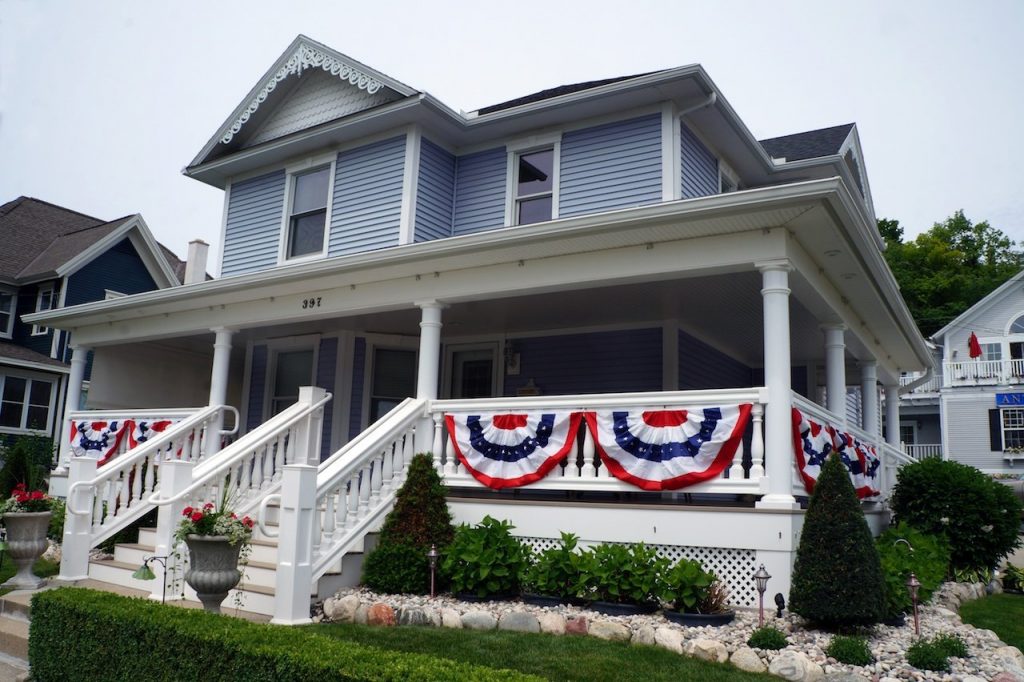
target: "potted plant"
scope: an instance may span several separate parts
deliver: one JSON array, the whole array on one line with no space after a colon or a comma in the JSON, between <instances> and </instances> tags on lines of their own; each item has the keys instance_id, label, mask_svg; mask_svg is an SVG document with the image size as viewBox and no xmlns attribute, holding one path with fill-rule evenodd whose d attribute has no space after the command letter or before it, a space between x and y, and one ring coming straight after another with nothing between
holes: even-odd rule
<instances>
[{"instance_id":1,"label":"potted plant","mask_svg":"<svg viewBox=\"0 0 1024 682\"><path fill-rule=\"evenodd\" d=\"M28 491L22 482L15 486L11 496L0 505L0 512L7 534L7 552L13 560L17 568L17 573L0 587L19 589L36 589L44 583L43 579L32 574L32 566L48 547L47 533L52 515L52 499L40 490Z\"/></svg>"},{"instance_id":2,"label":"potted plant","mask_svg":"<svg viewBox=\"0 0 1024 682\"><path fill-rule=\"evenodd\" d=\"M583 581L586 574L589 555L576 551L578 537L571 533L561 532L561 545L544 550L536 555L524 572L522 597L524 602L542 606L553 606L564 603L584 603L580 598L583 587Z\"/></svg>"},{"instance_id":3,"label":"potted plant","mask_svg":"<svg viewBox=\"0 0 1024 682\"><path fill-rule=\"evenodd\" d=\"M700 562L684 558L680 560L665 574L661 598L670 608L663 612L666 618L677 623L690 626L723 625L733 621L735 612L725 607L727 591L715 574L704 570Z\"/></svg>"},{"instance_id":4,"label":"potted plant","mask_svg":"<svg viewBox=\"0 0 1024 682\"><path fill-rule=\"evenodd\" d=\"M658 557L654 549L646 547L642 542L627 546L619 544L602 544L590 549L586 576L583 584L585 596L592 599L591 608L608 615L631 615L654 612L657 608L657 598L661 591L661 575L669 563L666 559Z\"/></svg>"},{"instance_id":5,"label":"potted plant","mask_svg":"<svg viewBox=\"0 0 1024 682\"><path fill-rule=\"evenodd\" d=\"M510 598L518 595L522 573L527 563L527 550L510 532L513 527L510 522L497 520L487 515L481 523L473 527L463 524L456 528L453 541L446 551L442 566L443 573L450 581L452 591L461 599L469 601L478 601Z\"/></svg>"},{"instance_id":6,"label":"potted plant","mask_svg":"<svg viewBox=\"0 0 1024 682\"><path fill-rule=\"evenodd\" d=\"M184 577L187 584L194 589L207 612L220 613L220 605L229 591L239 583L242 574L238 567L241 562L243 566L251 549L251 539L254 522L249 516L240 518L228 508L226 496L218 506L208 502L200 508L186 507L176 532L175 539L186 544L189 550L190 566Z\"/></svg>"}]
</instances>

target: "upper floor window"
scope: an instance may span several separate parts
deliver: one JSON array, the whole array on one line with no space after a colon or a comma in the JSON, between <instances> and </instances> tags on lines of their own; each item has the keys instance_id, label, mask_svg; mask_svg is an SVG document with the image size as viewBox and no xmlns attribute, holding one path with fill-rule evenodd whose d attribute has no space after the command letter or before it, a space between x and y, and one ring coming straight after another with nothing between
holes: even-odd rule
<instances>
[{"instance_id":1,"label":"upper floor window","mask_svg":"<svg viewBox=\"0 0 1024 682\"><path fill-rule=\"evenodd\" d=\"M1024 314L1014 320L1010 326L1009 331L1010 334L1024 334Z\"/></svg>"},{"instance_id":2,"label":"upper floor window","mask_svg":"<svg viewBox=\"0 0 1024 682\"><path fill-rule=\"evenodd\" d=\"M518 154L516 162L516 177L514 209L515 223L519 225L529 224L551 220L553 216L554 171L555 149L551 147Z\"/></svg>"},{"instance_id":3,"label":"upper floor window","mask_svg":"<svg viewBox=\"0 0 1024 682\"><path fill-rule=\"evenodd\" d=\"M11 338L16 309L16 295L10 292L0 291L0 337L7 338Z\"/></svg>"},{"instance_id":4,"label":"upper floor window","mask_svg":"<svg viewBox=\"0 0 1024 682\"><path fill-rule=\"evenodd\" d=\"M321 168L293 176L293 180L287 239L287 257L292 258L314 254L322 253L324 246L328 202L330 191L330 166Z\"/></svg>"},{"instance_id":5,"label":"upper floor window","mask_svg":"<svg viewBox=\"0 0 1024 682\"><path fill-rule=\"evenodd\" d=\"M57 308L56 289L51 285L40 286L38 291L35 312L41 312ZM31 335L44 335L49 332L49 328L44 326L33 325Z\"/></svg>"},{"instance_id":6,"label":"upper floor window","mask_svg":"<svg viewBox=\"0 0 1024 682\"><path fill-rule=\"evenodd\" d=\"M1002 344L998 342L993 343L982 343L980 344L982 351L982 359L988 361L997 361L1002 359Z\"/></svg>"}]
</instances>

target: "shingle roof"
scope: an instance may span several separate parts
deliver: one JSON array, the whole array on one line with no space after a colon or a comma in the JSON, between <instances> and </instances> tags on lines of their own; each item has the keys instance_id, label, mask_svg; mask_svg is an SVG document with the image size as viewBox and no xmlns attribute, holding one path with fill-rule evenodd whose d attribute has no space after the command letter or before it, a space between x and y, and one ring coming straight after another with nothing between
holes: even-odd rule
<instances>
[{"instance_id":1,"label":"shingle roof","mask_svg":"<svg viewBox=\"0 0 1024 682\"><path fill-rule=\"evenodd\" d=\"M653 72L638 74L564 85L539 91L525 96L479 109L476 113L483 115L571 93L594 88L647 75Z\"/></svg>"},{"instance_id":2,"label":"shingle roof","mask_svg":"<svg viewBox=\"0 0 1024 682\"><path fill-rule=\"evenodd\" d=\"M58 236L31 262L23 268L17 277L27 280L56 276L56 270L62 265L93 245L98 241L120 227L133 217L129 216L95 226Z\"/></svg>"},{"instance_id":3,"label":"shingle roof","mask_svg":"<svg viewBox=\"0 0 1024 682\"><path fill-rule=\"evenodd\" d=\"M795 161L837 154L841 146L848 136L854 124L850 123L841 125L762 140L758 141L770 156L776 158L784 158L788 161Z\"/></svg>"},{"instance_id":4,"label":"shingle roof","mask_svg":"<svg viewBox=\"0 0 1024 682\"><path fill-rule=\"evenodd\" d=\"M67 364L36 351L4 341L0 341L0 364L3 364L4 359L26 362L30 362L52 366L56 368L67 368Z\"/></svg>"}]
</instances>

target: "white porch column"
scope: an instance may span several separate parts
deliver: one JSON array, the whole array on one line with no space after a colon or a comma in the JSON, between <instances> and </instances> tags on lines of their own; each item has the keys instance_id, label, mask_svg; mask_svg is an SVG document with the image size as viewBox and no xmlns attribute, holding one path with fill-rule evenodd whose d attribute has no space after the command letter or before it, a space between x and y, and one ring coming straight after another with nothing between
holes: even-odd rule
<instances>
[{"instance_id":1,"label":"white porch column","mask_svg":"<svg viewBox=\"0 0 1024 682\"><path fill-rule=\"evenodd\" d=\"M793 470L791 364L789 302L788 274L792 268L787 260L756 264L762 275L764 358L764 376L769 400L765 418L765 471L769 479L768 492L756 506L763 508L790 509L798 508L792 493Z\"/></svg>"},{"instance_id":2,"label":"white porch column","mask_svg":"<svg viewBox=\"0 0 1024 682\"><path fill-rule=\"evenodd\" d=\"M880 434L879 407L879 397L877 383L877 362L866 362L861 364L862 429L872 435Z\"/></svg>"},{"instance_id":3,"label":"white porch column","mask_svg":"<svg viewBox=\"0 0 1024 682\"><path fill-rule=\"evenodd\" d=\"M899 428L900 422L900 410L899 385L885 385L886 418L886 442L890 445L896 448L900 448Z\"/></svg>"},{"instance_id":4,"label":"white porch column","mask_svg":"<svg viewBox=\"0 0 1024 682\"><path fill-rule=\"evenodd\" d=\"M820 327L825 333L825 386L827 394L827 405L828 411L846 421L846 341L845 337L846 325L840 324L824 324Z\"/></svg>"},{"instance_id":5,"label":"white porch column","mask_svg":"<svg viewBox=\"0 0 1024 682\"><path fill-rule=\"evenodd\" d=\"M68 417L68 413L81 409L81 394L88 354L91 349L87 347L71 344L72 352L62 423L58 431L60 440L59 445L58 465L52 474L61 477L66 476L71 456L68 442L70 435Z\"/></svg>"},{"instance_id":6,"label":"white porch column","mask_svg":"<svg viewBox=\"0 0 1024 682\"><path fill-rule=\"evenodd\" d=\"M416 395L417 399L434 400L438 397L438 387L440 363L442 316L443 304L435 300L429 300L415 303L421 309L420 338ZM433 444L433 421L428 416L418 423L415 436L416 453L430 452Z\"/></svg>"},{"instance_id":7,"label":"white porch column","mask_svg":"<svg viewBox=\"0 0 1024 682\"><path fill-rule=\"evenodd\" d=\"M231 341L234 331L226 328L212 328L215 334L214 351L211 374L209 405L224 405L226 402L231 350L232 346ZM221 439L220 432L223 428L223 411L211 425L207 433L206 456L213 455L221 449Z\"/></svg>"}]
</instances>

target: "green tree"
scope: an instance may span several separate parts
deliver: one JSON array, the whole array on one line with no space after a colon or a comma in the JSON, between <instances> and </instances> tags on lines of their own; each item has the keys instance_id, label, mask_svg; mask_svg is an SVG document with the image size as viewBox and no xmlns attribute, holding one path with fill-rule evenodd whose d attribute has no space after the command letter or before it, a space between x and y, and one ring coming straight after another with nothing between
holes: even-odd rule
<instances>
[{"instance_id":1,"label":"green tree","mask_svg":"<svg viewBox=\"0 0 1024 682\"><path fill-rule=\"evenodd\" d=\"M1008 236L985 221L974 223L961 210L910 241L903 241L903 230L896 219L879 219L878 229L887 246L885 257L901 289L904 298L922 333L927 337L937 331L1019 271L1024 265L1024 255Z\"/></svg>"}]
</instances>

